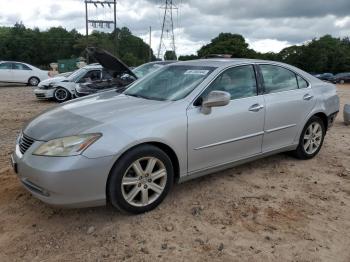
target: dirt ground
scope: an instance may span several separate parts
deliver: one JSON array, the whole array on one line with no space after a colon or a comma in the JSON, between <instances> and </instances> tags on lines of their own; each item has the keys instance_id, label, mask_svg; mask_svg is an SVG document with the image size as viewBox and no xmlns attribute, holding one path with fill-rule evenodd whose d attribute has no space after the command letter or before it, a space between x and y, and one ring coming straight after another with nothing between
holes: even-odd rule
<instances>
[{"instance_id":1,"label":"dirt ground","mask_svg":"<svg viewBox=\"0 0 350 262\"><path fill-rule=\"evenodd\" d=\"M0 261L188 261L350 261L350 126L345 126L342 121L342 114L339 114L334 126L327 135L323 148L317 157L308 161L300 161L283 154L274 156L222 172L175 186L164 202L155 210L146 214L135 216L128 216L106 207L83 209L61 209L53 208L37 200L24 190L10 167L9 156L14 147L15 139L22 125L44 109L54 106L53 102L37 101L30 87L0 87ZM350 85L337 87L343 107L344 102L350 103Z\"/></svg>"}]
</instances>

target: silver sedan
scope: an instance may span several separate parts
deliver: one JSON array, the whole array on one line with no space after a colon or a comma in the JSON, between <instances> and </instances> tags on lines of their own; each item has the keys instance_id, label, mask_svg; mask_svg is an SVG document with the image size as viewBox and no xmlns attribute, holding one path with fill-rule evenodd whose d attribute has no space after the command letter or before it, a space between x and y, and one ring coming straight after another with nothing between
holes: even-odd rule
<instances>
[{"instance_id":1,"label":"silver sedan","mask_svg":"<svg viewBox=\"0 0 350 262\"><path fill-rule=\"evenodd\" d=\"M52 205L78 207L102 205L108 202L125 212L140 213L151 210L161 203L173 184L198 177L276 153L290 151L299 159L309 159L315 157L320 150L327 131L331 126L339 109L339 99L334 85L323 82L303 71L292 66L276 62L240 59L212 59L181 62L166 66L131 85L123 94L110 91L65 103L38 116L25 126L17 141L12 160L13 166L23 186L36 197Z\"/></svg>"}]
</instances>

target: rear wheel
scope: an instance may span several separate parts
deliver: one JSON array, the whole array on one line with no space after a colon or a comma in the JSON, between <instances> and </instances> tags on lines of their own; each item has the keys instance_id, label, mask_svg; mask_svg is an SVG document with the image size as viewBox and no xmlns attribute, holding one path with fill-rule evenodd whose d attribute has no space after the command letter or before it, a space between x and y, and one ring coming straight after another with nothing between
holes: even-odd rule
<instances>
[{"instance_id":1,"label":"rear wheel","mask_svg":"<svg viewBox=\"0 0 350 262\"><path fill-rule=\"evenodd\" d=\"M107 186L107 196L111 204L115 207L123 211L136 214L150 211L159 205L168 193L173 183L174 173L172 163L169 157L160 149L151 145L143 145L129 151L114 165L109 178Z\"/></svg>"},{"instance_id":2,"label":"rear wheel","mask_svg":"<svg viewBox=\"0 0 350 262\"><path fill-rule=\"evenodd\" d=\"M40 79L36 77L31 77L28 81L28 85L32 86L36 86L40 83Z\"/></svg>"},{"instance_id":3,"label":"rear wheel","mask_svg":"<svg viewBox=\"0 0 350 262\"><path fill-rule=\"evenodd\" d=\"M326 131L323 121L319 118L314 116L308 121L303 130L300 138L298 147L294 152L295 156L300 159L310 159L317 155L321 148L322 147Z\"/></svg>"},{"instance_id":4,"label":"rear wheel","mask_svg":"<svg viewBox=\"0 0 350 262\"><path fill-rule=\"evenodd\" d=\"M71 95L69 91L67 89L60 87L58 87L54 92L54 98L57 102L61 103L69 100L70 98L71 100Z\"/></svg>"}]
</instances>

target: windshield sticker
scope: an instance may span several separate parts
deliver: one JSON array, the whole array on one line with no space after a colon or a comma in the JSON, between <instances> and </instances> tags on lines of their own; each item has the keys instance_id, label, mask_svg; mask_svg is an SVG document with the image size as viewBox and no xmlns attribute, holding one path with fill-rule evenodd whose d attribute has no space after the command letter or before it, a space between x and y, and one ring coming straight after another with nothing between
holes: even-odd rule
<instances>
[{"instance_id":1,"label":"windshield sticker","mask_svg":"<svg viewBox=\"0 0 350 262\"><path fill-rule=\"evenodd\" d=\"M208 74L209 70L188 70L183 74L187 75L191 75L189 74L194 75L204 75Z\"/></svg>"}]
</instances>

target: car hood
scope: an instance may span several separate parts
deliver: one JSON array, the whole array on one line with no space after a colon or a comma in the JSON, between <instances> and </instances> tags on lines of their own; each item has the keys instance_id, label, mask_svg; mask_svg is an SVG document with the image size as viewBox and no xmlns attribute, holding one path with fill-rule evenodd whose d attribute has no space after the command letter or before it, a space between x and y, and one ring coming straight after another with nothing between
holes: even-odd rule
<instances>
[{"instance_id":1,"label":"car hood","mask_svg":"<svg viewBox=\"0 0 350 262\"><path fill-rule=\"evenodd\" d=\"M152 114L154 111L163 110L173 101L161 101L149 100L128 96L123 94L119 94L114 91L105 92L90 96L71 102L63 104L45 112L35 118L27 124L23 131L28 136L36 140L45 141L57 138L91 132L104 132L98 128L107 125L113 125L117 127L126 123L130 122L130 119L142 121L146 114Z\"/></svg>"},{"instance_id":2,"label":"car hood","mask_svg":"<svg viewBox=\"0 0 350 262\"><path fill-rule=\"evenodd\" d=\"M110 53L102 49L95 47L87 47L86 50L90 56L91 56L100 64L113 75L115 74L120 76L124 74L127 74L136 78L137 80L137 76L130 70L128 66L121 61L121 60L114 56Z\"/></svg>"},{"instance_id":3,"label":"car hood","mask_svg":"<svg viewBox=\"0 0 350 262\"><path fill-rule=\"evenodd\" d=\"M40 82L39 86L45 86L47 85L56 83L61 82L67 79L67 78L63 76L60 76L56 77L50 78Z\"/></svg>"}]
</instances>

